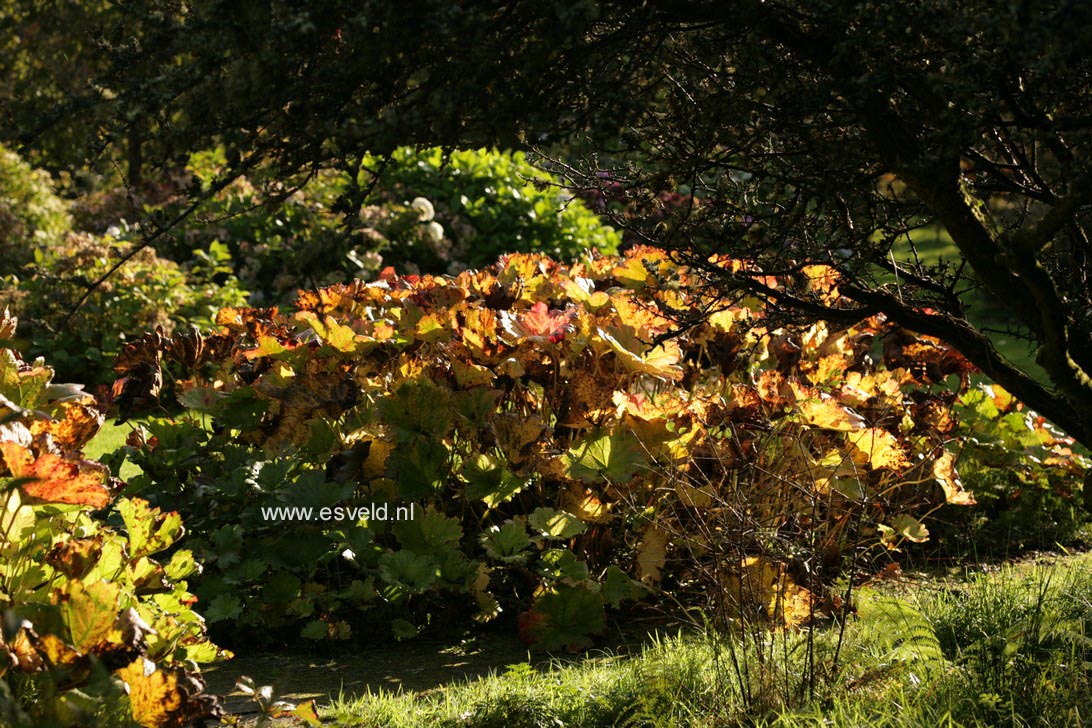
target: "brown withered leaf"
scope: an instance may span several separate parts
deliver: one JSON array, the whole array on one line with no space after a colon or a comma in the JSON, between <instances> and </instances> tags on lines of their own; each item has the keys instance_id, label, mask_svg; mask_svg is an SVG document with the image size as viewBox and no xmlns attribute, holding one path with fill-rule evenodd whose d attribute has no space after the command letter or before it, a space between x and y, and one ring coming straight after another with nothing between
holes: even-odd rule
<instances>
[{"instance_id":1,"label":"brown withered leaf","mask_svg":"<svg viewBox=\"0 0 1092 728\"><path fill-rule=\"evenodd\" d=\"M101 642L92 647L90 651L109 669L114 670L128 665L147 651L147 637L157 633L139 615L136 610L130 607L119 614L112 627Z\"/></svg>"},{"instance_id":2,"label":"brown withered leaf","mask_svg":"<svg viewBox=\"0 0 1092 728\"><path fill-rule=\"evenodd\" d=\"M91 570L101 557L103 541L100 534L94 537L73 539L59 543L48 553L45 559L48 564L70 579L79 580Z\"/></svg>"},{"instance_id":3,"label":"brown withered leaf","mask_svg":"<svg viewBox=\"0 0 1092 728\"><path fill-rule=\"evenodd\" d=\"M646 585L656 585L660 580L662 570L666 563L666 557L668 541L668 533L653 524L645 529L637 556L637 571L640 581Z\"/></svg>"},{"instance_id":4,"label":"brown withered leaf","mask_svg":"<svg viewBox=\"0 0 1092 728\"><path fill-rule=\"evenodd\" d=\"M219 360L224 358L230 353L235 341L234 337L222 334L215 334L205 337L196 325L191 325L188 329L175 333L166 344L165 356L168 360L179 364L187 371L196 369L206 362Z\"/></svg>"},{"instance_id":5,"label":"brown withered leaf","mask_svg":"<svg viewBox=\"0 0 1092 728\"><path fill-rule=\"evenodd\" d=\"M117 356L114 363L114 372L120 375L126 375L132 373L142 373L150 367L158 368L162 358L162 350L164 342L162 328L158 327L155 331L144 335L141 339L127 344Z\"/></svg>"},{"instance_id":6,"label":"brown withered leaf","mask_svg":"<svg viewBox=\"0 0 1092 728\"><path fill-rule=\"evenodd\" d=\"M546 428L540 417L536 415L525 417L515 413L500 413L494 416L492 424L498 445L508 462L515 466L522 464L529 456L531 445L542 436Z\"/></svg>"},{"instance_id":7,"label":"brown withered leaf","mask_svg":"<svg viewBox=\"0 0 1092 728\"><path fill-rule=\"evenodd\" d=\"M612 414L615 408L613 400L614 389L610 381L605 381L582 368L574 372L568 391L566 415L563 424L569 427L585 428L599 425Z\"/></svg>"},{"instance_id":8,"label":"brown withered leaf","mask_svg":"<svg viewBox=\"0 0 1092 728\"><path fill-rule=\"evenodd\" d=\"M13 316L6 305L0 316L0 342L8 341L14 337L17 329L18 321L17 317Z\"/></svg>"},{"instance_id":9,"label":"brown withered leaf","mask_svg":"<svg viewBox=\"0 0 1092 728\"><path fill-rule=\"evenodd\" d=\"M0 633L0 678L9 669L15 669L21 672L38 672L43 670L46 666L42 656L34 645L38 638L30 622L24 620L13 637L7 642Z\"/></svg>"}]
</instances>

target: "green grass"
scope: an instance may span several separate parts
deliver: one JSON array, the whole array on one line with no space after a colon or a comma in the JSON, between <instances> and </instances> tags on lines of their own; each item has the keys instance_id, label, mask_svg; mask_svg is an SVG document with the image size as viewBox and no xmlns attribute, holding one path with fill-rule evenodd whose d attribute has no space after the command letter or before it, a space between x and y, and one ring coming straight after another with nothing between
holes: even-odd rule
<instances>
[{"instance_id":1,"label":"green grass","mask_svg":"<svg viewBox=\"0 0 1092 728\"><path fill-rule=\"evenodd\" d=\"M113 421L108 419L104 423L97 434L85 447L84 454L89 459L98 460L103 456L111 453L123 446L128 435L134 428L129 424L116 425ZM133 463L126 461L122 466L120 472L114 475L120 479L125 480L139 473L140 469Z\"/></svg>"},{"instance_id":2,"label":"green grass","mask_svg":"<svg viewBox=\"0 0 1092 728\"><path fill-rule=\"evenodd\" d=\"M810 640L807 631L716 639L695 634L661 638L634 657L604 655L539 671L526 664L512 665L505 673L420 694L375 694L336 700L323 712L337 726L445 727L634 726L981 726L1080 726L1092 712L1092 638L1092 560L1083 555L1043 566L1009 566L989 574L973 574L957 580L927 580L914 586L864 590L858 596L859 609L841 636L836 626L817 629Z\"/></svg>"}]
</instances>

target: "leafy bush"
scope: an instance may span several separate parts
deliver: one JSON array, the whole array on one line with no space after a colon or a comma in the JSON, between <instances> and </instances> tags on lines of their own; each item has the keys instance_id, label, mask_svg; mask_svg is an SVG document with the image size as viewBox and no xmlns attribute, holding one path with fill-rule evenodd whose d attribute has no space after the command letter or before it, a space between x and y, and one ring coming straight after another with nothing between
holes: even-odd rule
<instances>
[{"instance_id":1,"label":"leafy bush","mask_svg":"<svg viewBox=\"0 0 1092 728\"><path fill-rule=\"evenodd\" d=\"M997 385L982 384L963 393L955 404L959 422L956 456L962 478L973 484L979 507L968 511L947 513L939 524L948 548L985 556L1007 556L1031 548L1051 548L1075 536L1089 517L1082 504L1081 475L1087 468L1087 457L1074 453L1075 444Z\"/></svg>"},{"instance_id":2,"label":"leafy bush","mask_svg":"<svg viewBox=\"0 0 1092 728\"><path fill-rule=\"evenodd\" d=\"M248 178L240 178L213 197L175 237L166 254L182 260L194 246L219 241L227 245L237 265L236 272L258 306L287 301L296 291L356 279L372 280L384 266L394 266L403 273L452 273L491 262L503 251L543 252L570 260L590 249L613 253L621 238L578 200L571 200L561 191L558 180L528 164L521 153L489 151L456 151L447 156L439 149L418 152L403 148L392 154L370 196L361 208L348 207L355 190L347 174L330 168L296 180L268 180L260 170ZM200 184L208 185L225 164L222 150L192 156L189 169ZM371 174L362 170L357 188L372 189ZM380 165L380 159L367 157L363 168L373 169Z\"/></svg>"},{"instance_id":3,"label":"leafy bush","mask_svg":"<svg viewBox=\"0 0 1092 728\"><path fill-rule=\"evenodd\" d=\"M774 623L795 624L826 603L823 581L838 572L793 562L818 543L832 562L856 556L858 546L885 549L929 538L919 517L946 503L969 505L948 448L956 425L949 386L966 381L968 363L935 340L911 335L876 317L839 331L820 324L798 329L770 328L758 301L712 301L689 292L690 275L657 250L638 247L622 258L594 258L567 268L541 255L509 255L487 270L449 277L396 277L302 293L295 314L259 309L223 309L214 334L153 335L122 352L115 389L128 402L152 401L166 380L193 416L150 422L143 444L126 452L145 472L130 487L159 505L184 512L192 529L188 544L209 567L196 589L210 604L209 619L262 628L293 629L306 638L347 638L361 618L389 620L396 635L406 636L442 617L486 620L520 609L524 637L549 647L583 645L602 625L603 609L663 588L683 600L698 599L711 588L699 579L703 562L727 557L734 591ZM657 339L674 326L668 312L700 306L716 309L703 326L672 339ZM833 300L839 295L828 268L809 268L786 285L816 287ZM415 519L398 521L334 508L412 506ZM731 516L720 532L703 539L699 525ZM310 518L294 519L272 507L314 508ZM871 341L887 341L883 357L873 356Z\"/></svg>"},{"instance_id":4,"label":"leafy bush","mask_svg":"<svg viewBox=\"0 0 1092 728\"><path fill-rule=\"evenodd\" d=\"M406 204L417 197L429 201L434 208L435 220L445 231L445 247L422 250L420 246L392 246L389 263L401 271L434 273L457 272L465 267L477 268L491 264L501 254L513 252L536 252L569 262L591 250L609 254L616 252L621 238L581 202L565 191L559 179L530 164L523 153L481 149L446 152L438 147L421 151L404 147L392 153L384 166L379 158L366 158L364 169L383 169L371 201L378 200L380 204ZM409 270L406 265L415 265L419 270Z\"/></svg>"},{"instance_id":5,"label":"leafy bush","mask_svg":"<svg viewBox=\"0 0 1092 728\"><path fill-rule=\"evenodd\" d=\"M35 251L43 249L61 240L72 226L65 202L54 194L48 172L33 169L16 154L0 146L0 274L15 273L34 260Z\"/></svg>"},{"instance_id":6,"label":"leafy bush","mask_svg":"<svg viewBox=\"0 0 1092 728\"><path fill-rule=\"evenodd\" d=\"M130 247L131 243L109 236L95 236L88 233L71 233L62 242L35 253L35 271L29 277L9 279L3 302L15 309L22 320L21 336L27 339L30 355L47 355L63 377L92 384L108 382L111 363L130 338L158 328L169 334L177 325L210 325L213 314L222 306L242 304L247 299L234 277L225 247L215 244L200 252L187 267L158 256L152 248L145 248L100 285L74 316L68 316L89 283L99 279Z\"/></svg>"},{"instance_id":7,"label":"leafy bush","mask_svg":"<svg viewBox=\"0 0 1092 728\"><path fill-rule=\"evenodd\" d=\"M83 459L81 451L102 423L93 399L76 386L51 383L53 372L39 362L27 365L11 349L0 349L0 446L3 507L0 511L0 607L3 611L3 630L0 636L0 722L7 726L133 725L156 726L187 725L218 714L217 701L206 693L194 665L227 656L206 639L203 620L191 609L195 600L184 581L198 568L190 551L176 550L167 562L152 558L173 546L183 532L179 514L160 511L141 499L116 498L119 484L101 464ZM0 338L10 338L15 323L6 317L0 324ZM116 515L108 521L101 516L108 507Z\"/></svg>"}]
</instances>

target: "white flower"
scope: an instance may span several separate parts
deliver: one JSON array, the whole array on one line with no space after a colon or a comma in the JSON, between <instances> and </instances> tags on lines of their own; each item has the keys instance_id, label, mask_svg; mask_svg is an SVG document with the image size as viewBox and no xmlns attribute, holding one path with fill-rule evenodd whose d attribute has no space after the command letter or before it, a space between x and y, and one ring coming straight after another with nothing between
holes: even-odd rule
<instances>
[{"instance_id":1,"label":"white flower","mask_svg":"<svg viewBox=\"0 0 1092 728\"><path fill-rule=\"evenodd\" d=\"M418 214L418 219L422 222L427 222L433 220L435 213L434 208L431 202L427 199L423 197L417 197L412 201L411 206Z\"/></svg>"},{"instance_id":2,"label":"white flower","mask_svg":"<svg viewBox=\"0 0 1092 728\"><path fill-rule=\"evenodd\" d=\"M428 223L425 227L425 235L431 242L436 243L440 242L444 236L444 227L438 223L434 221Z\"/></svg>"}]
</instances>

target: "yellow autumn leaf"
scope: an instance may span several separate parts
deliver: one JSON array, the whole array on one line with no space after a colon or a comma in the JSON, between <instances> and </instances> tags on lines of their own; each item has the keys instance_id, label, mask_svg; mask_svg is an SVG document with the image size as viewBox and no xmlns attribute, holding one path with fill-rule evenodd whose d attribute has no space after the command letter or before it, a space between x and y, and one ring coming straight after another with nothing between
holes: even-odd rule
<instances>
[{"instance_id":1,"label":"yellow autumn leaf","mask_svg":"<svg viewBox=\"0 0 1092 728\"><path fill-rule=\"evenodd\" d=\"M219 713L215 698L204 694L202 682L178 668L157 668L155 664L146 658L140 657L130 664L116 671L117 677L124 681L128 693L131 712L134 720L145 728L171 728L199 724Z\"/></svg>"},{"instance_id":2,"label":"yellow autumn leaf","mask_svg":"<svg viewBox=\"0 0 1092 728\"><path fill-rule=\"evenodd\" d=\"M795 627L809 621L821 602L813 592L796 584L782 565L759 556L751 556L741 559L738 575L728 576L725 586L726 593L735 606L746 614L758 613L777 627Z\"/></svg>"},{"instance_id":3,"label":"yellow autumn leaf","mask_svg":"<svg viewBox=\"0 0 1092 728\"><path fill-rule=\"evenodd\" d=\"M848 432L864 428L866 424L865 419L852 410L839 404L831 397L825 393L816 398L803 399L797 402L797 407L803 421L813 427L823 429Z\"/></svg>"},{"instance_id":4,"label":"yellow autumn leaf","mask_svg":"<svg viewBox=\"0 0 1092 728\"><path fill-rule=\"evenodd\" d=\"M650 525L645 529L637 556L637 571L640 581L646 585L656 585L660 580L662 570L666 563L666 556L668 537L665 531L654 525Z\"/></svg>"},{"instance_id":5,"label":"yellow autumn leaf","mask_svg":"<svg viewBox=\"0 0 1092 728\"><path fill-rule=\"evenodd\" d=\"M615 331L616 336L600 327L596 332L602 340L606 342L615 353L625 369L632 372L649 374L653 376L669 380L677 380L683 377L684 371L678 364L681 358L681 349L676 341L668 341L654 347L644 353L640 353L644 346L634 337L624 337L621 332ZM622 338L627 339L624 344Z\"/></svg>"},{"instance_id":6,"label":"yellow autumn leaf","mask_svg":"<svg viewBox=\"0 0 1092 728\"><path fill-rule=\"evenodd\" d=\"M964 489L955 469L954 457L952 453L946 451L934 461L932 468L934 477L944 490L947 503L957 505L975 505L976 501L972 493Z\"/></svg>"},{"instance_id":7,"label":"yellow autumn leaf","mask_svg":"<svg viewBox=\"0 0 1092 728\"><path fill-rule=\"evenodd\" d=\"M591 489L577 484L573 484L561 493L561 505L562 509L577 516L586 523L601 523L609 521L611 517L609 505L603 503L594 493Z\"/></svg>"},{"instance_id":8,"label":"yellow autumn leaf","mask_svg":"<svg viewBox=\"0 0 1092 728\"><path fill-rule=\"evenodd\" d=\"M860 461L868 464L874 469L882 469L901 470L909 464L908 454L893 434L881 428L873 427L847 432L846 437L860 456Z\"/></svg>"}]
</instances>

